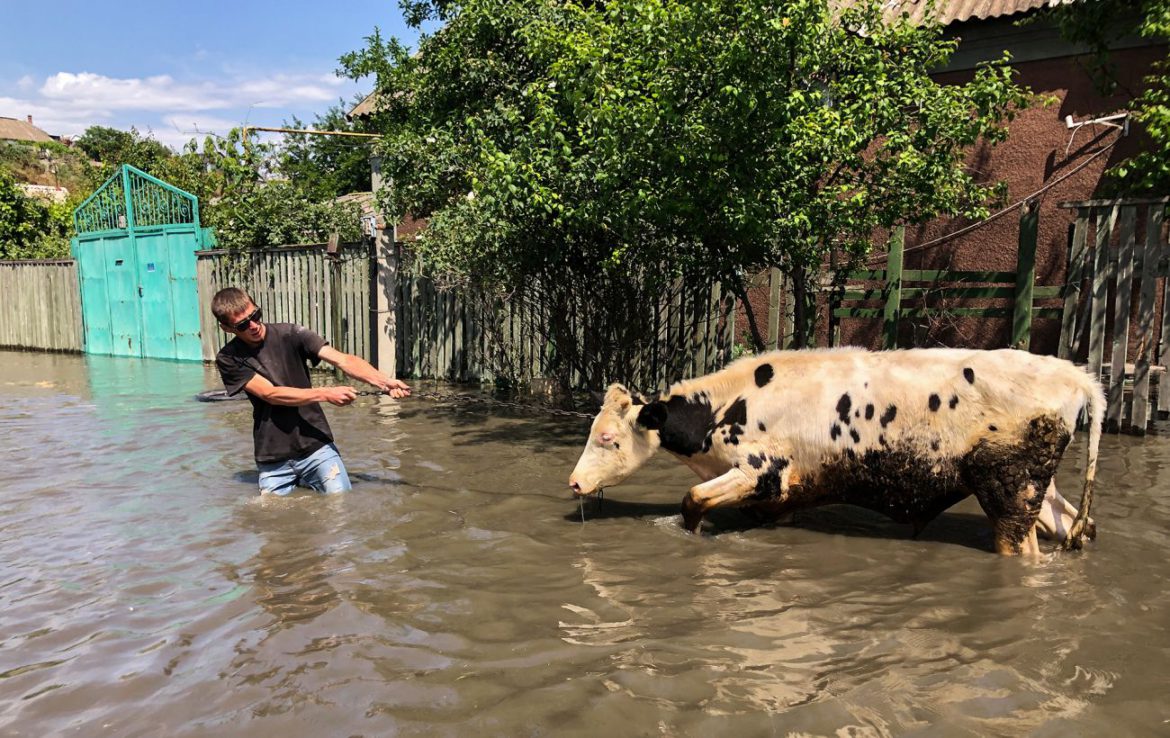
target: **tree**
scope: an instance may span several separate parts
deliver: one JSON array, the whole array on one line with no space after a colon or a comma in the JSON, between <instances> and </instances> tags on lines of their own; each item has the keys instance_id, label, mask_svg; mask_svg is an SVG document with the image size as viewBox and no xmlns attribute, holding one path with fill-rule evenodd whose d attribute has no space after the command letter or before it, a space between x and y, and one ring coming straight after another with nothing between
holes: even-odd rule
<instances>
[{"instance_id":1,"label":"tree","mask_svg":"<svg viewBox=\"0 0 1170 738\"><path fill-rule=\"evenodd\" d=\"M457 281L507 291L533 279L579 282L622 273L653 282L680 276L721 282L743 298L748 273L775 265L809 283L830 251L840 254L842 266L869 252L874 230L958 213L979 217L1002 191L962 165L972 145L1002 141L1013 110L1028 101L1005 62L982 66L966 84L939 85L930 76L956 48L935 25L884 18L876 1L843 10L823 0L799 0L780 4L755 0L456 0L403 2L410 20L445 19L442 30L421 38L417 54L375 31L364 48L341 59L352 77L376 76L383 173L394 186L381 195L387 212L430 218L416 248L431 267Z\"/></svg>"},{"instance_id":2,"label":"tree","mask_svg":"<svg viewBox=\"0 0 1170 738\"><path fill-rule=\"evenodd\" d=\"M354 192L369 191L371 183L370 139L355 137L287 134L279 154L279 171L290 180L301 183L319 199L332 198ZM333 131L365 132L363 123L349 121L346 117L346 108L341 100L338 105L331 107L323 114L315 116L312 126L306 126L296 117L285 127Z\"/></svg>"},{"instance_id":3,"label":"tree","mask_svg":"<svg viewBox=\"0 0 1170 738\"><path fill-rule=\"evenodd\" d=\"M62 217L62 208L54 209L25 194L6 171L0 168L0 259L30 259L63 258L68 256L68 240L65 234L66 225Z\"/></svg>"},{"instance_id":4,"label":"tree","mask_svg":"<svg viewBox=\"0 0 1170 738\"><path fill-rule=\"evenodd\" d=\"M94 159L106 165L104 169L107 177L117 167L123 164L129 164L149 173L156 174L161 165L174 154L170 149L150 136L142 136L133 126L128 132L101 126L90 126L76 142L77 146Z\"/></svg>"},{"instance_id":5,"label":"tree","mask_svg":"<svg viewBox=\"0 0 1170 738\"><path fill-rule=\"evenodd\" d=\"M214 228L219 246L231 249L244 249L295 243L323 242L335 231L347 242L360 239L360 213L356 205L339 205L320 195L320 183L312 177L284 179L277 170L279 157L275 145L245 139L242 130L237 128L222 137L206 137L201 148L192 140L180 154L167 159L157 176L199 197L204 224Z\"/></svg>"}]
</instances>

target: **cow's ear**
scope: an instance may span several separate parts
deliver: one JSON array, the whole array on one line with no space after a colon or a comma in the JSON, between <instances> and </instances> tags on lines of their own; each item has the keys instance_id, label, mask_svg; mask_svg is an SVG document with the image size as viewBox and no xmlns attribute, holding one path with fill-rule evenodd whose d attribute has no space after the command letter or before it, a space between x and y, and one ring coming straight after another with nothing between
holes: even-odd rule
<instances>
[{"instance_id":1,"label":"cow's ear","mask_svg":"<svg viewBox=\"0 0 1170 738\"><path fill-rule=\"evenodd\" d=\"M650 430L657 430L663 427L667 419L668 411L666 404L660 401L655 401L641 407L636 420L638 424Z\"/></svg>"}]
</instances>

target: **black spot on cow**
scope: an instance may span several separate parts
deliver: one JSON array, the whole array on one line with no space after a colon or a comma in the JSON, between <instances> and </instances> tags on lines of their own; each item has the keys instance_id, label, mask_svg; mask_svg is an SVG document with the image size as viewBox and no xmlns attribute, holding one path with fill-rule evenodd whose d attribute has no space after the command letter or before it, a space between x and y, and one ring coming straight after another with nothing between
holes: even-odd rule
<instances>
[{"instance_id":1,"label":"black spot on cow","mask_svg":"<svg viewBox=\"0 0 1170 738\"><path fill-rule=\"evenodd\" d=\"M878 440L878 442L880 446L885 447L888 445L886 439L884 435L879 435Z\"/></svg>"},{"instance_id":2,"label":"black spot on cow","mask_svg":"<svg viewBox=\"0 0 1170 738\"><path fill-rule=\"evenodd\" d=\"M757 367L755 371L755 382L758 387L763 387L770 382L774 375L773 367L769 363L764 363Z\"/></svg>"},{"instance_id":3,"label":"black spot on cow","mask_svg":"<svg viewBox=\"0 0 1170 738\"><path fill-rule=\"evenodd\" d=\"M790 462L785 458L774 458L768 467L757 479L753 497L768 499L779 499L781 495L781 474Z\"/></svg>"},{"instance_id":4,"label":"black spot on cow","mask_svg":"<svg viewBox=\"0 0 1170 738\"><path fill-rule=\"evenodd\" d=\"M880 417L880 425L884 428L894 421L897 413L897 409L896 406L891 404L886 409Z\"/></svg>"},{"instance_id":5,"label":"black spot on cow","mask_svg":"<svg viewBox=\"0 0 1170 738\"><path fill-rule=\"evenodd\" d=\"M993 425L989 425L988 428L989 431L994 432L998 431L998 430L997 426Z\"/></svg>"},{"instance_id":6,"label":"black spot on cow","mask_svg":"<svg viewBox=\"0 0 1170 738\"><path fill-rule=\"evenodd\" d=\"M710 450L712 436L716 428L715 417L708 394L702 392L688 397L672 396L663 401L656 401L642 408L638 416L638 422L646 428L660 430L661 447L685 457Z\"/></svg>"},{"instance_id":7,"label":"black spot on cow","mask_svg":"<svg viewBox=\"0 0 1170 738\"><path fill-rule=\"evenodd\" d=\"M615 441L614 444L614 448L615 450L619 450L620 449L620 445L619 443Z\"/></svg>"},{"instance_id":8,"label":"black spot on cow","mask_svg":"<svg viewBox=\"0 0 1170 738\"><path fill-rule=\"evenodd\" d=\"M963 369L963 373L964 377L969 384L973 384L975 380L975 374L973 369L969 367Z\"/></svg>"},{"instance_id":9,"label":"black spot on cow","mask_svg":"<svg viewBox=\"0 0 1170 738\"><path fill-rule=\"evenodd\" d=\"M756 469L762 468L764 462L766 459L763 455L758 456L754 454L748 454L747 461L749 465Z\"/></svg>"},{"instance_id":10,"label":"black spot on cow","mask_svg":"<svg viewBox=\"0 0 1170 738\"><path fill-rule=\"evenodd\" d=\"M851 398L847 392L840 397L836 407L837 412L841 422L847 426L849 423L849 414L851 407Z\"/></svg>"},{"instance_id":11,"label":"black spot on cow","mask_svg":"<svg viewBox=\"0 0 1170 738\"><path fill-rule=\"evenodd\" d=\"M865 410L865 416L867 421L872 420L874 416L875 408L872 403L867 403Z\"/></svg>"},{"instance_id":12,"label":"black spot on cow","mask_svg":"<svg viewBox=\"0 0 1170 738\"><path fill-rule=\"evenodd\" d=\"M950 399L948 404L950 409L955 409L959 403L959 399L957 395L953 395Z\"/></svg>"},{"instance_id":13,"label":"black spot on cow","mask_svg":"<svg viewBox=\"0 0 1170 738\"><path fill-rule=\"evenodd\" d=\"M941 400L938 394L933 394L933 393L929 396L928 403L929 409L933 412L937 412L941 405Z\"/></svg>"},{"instance_id":14,"label":"black spot on cow","mask_svg":"<svg viewBox=\"0 0 1170 738\"><path fill-rule=\"evenodd\" d=\"M842 431L840 425L837 423L833 423L830 430L830 434L831 440L835 440L841 436Z\"/></svg>"},{"instance_id":15,"label":"black spot on cow","mask_svg":"<svg viewBox=\"0 0 1170 738\"><path fill-rule=\"evenodd\" d=\"M766 427L764 423L763 422L759 422L758 424L758 428L760 432L766 432Z\"/></svg>"},{"instance_id":16,"label":"black spot on cow","mask_svg":"<svg viewBox=\"0 0 1170 738\"><path fill-rule=\"evenodd\" d=\"M859 407L858 409L854 411L854 417L855 419L860 418L861 413L861 409Z\"/></svg>"},{"instance_id":17,"label":"black spot on cow","mask_svg":"<svg viewBox=\"0 0 1170 738\"><path fill-rule=\"evenodd\" d=\"M727 427L726 434L724 438L725 442L734 445L738 445L738 437L744 433L747 422L747 412L746 401L742 396L729 405L716 427Z\"/></svg>"},{"instance_id":18,"label":"black spot on cow","mask_svg":"<svg viewBox=\"0 0 1170 738\"><path fill-rule=\"evenodd\" d=\"M937 439L932 440L930 446L932 451L938 452L940 445L940 441Z\"/></svg>"},{"instance_id":19,"label":"black spot on cow","mask_svg":"<svg viewBox=\"0 0 1170 738\"><path fill-rule=\"evenodd\" d=\"M860 443L860 435L856 429L850 429L850 435L855 445L856 444Z\"/></svg>"}]
</instances>

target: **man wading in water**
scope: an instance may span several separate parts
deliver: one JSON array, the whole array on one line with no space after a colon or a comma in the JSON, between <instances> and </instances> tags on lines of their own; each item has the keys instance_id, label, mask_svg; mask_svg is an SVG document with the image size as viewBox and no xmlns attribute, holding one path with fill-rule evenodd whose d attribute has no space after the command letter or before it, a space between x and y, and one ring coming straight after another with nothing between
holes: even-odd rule
<instances>
[{"instance_id":1,"label":"man wading in water","mask_svg":"<svg viewBox=\"0 0 1170 738\"><path fill-rule=\"evenodd\" d=\"M357 393L351 386L312 387L306 362L326 361L353 378L372 385L399 399L410 394L409 385L387 376L361 358L335 350L320 336L299 324L262 322L262 313L246 292L233 286L219 291L212 299L212 311L223 330L235 336L217 353L216 364L229 397L245 390L253 407L253 430L255 457L259 470L260 494L288 495L299 484L323 493L344 492L352 486L319 402L327 402L341 407L353 402Z\"/></svg>"}]
</instances>

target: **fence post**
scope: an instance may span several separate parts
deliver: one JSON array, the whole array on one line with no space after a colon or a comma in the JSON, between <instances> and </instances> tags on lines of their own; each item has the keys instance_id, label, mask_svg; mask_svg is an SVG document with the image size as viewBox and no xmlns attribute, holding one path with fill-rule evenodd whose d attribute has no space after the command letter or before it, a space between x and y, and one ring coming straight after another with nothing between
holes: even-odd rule
<instances>
[{"instance_id":1,"label":"fence post","mask_svg":"<svg viewBox=\"0 0 1170 738\"><path fill-rule=\"evenodd\" d=\"M342 332L342 289L339 233L332 233L328 238L326 249L326 259L330 268L331 320L331 341L334 347L344 352ZM339 368L335 368L334 373L336 379L341 380L343 375Z\"/></svg>"},{"instance_id":2,"label":"fence post","mask_svg":"<svg viewBox=\"0 0 1170 738\"><path fill-rule=\"evenodd\" d=\"M769 282L768 327L767 349L775 350L781 347L783 343L780 338L781 284L781 273L778 267L770 268Z\"/></svg>"},{"instance_id":3,"label":"fence post","mask_svg":"<svg viewBox=\"0 0 1170 738\"><path fill-rule=\"evenodd\" d=\"M898 327L900 315L901 290L905 228L899 225L894 230L890 239L886 273L887 282L886 287L886 299L883 313L884 329L884 349L893 349L897 347Z\"/></svg>"},{"instance_id":4,"label":"fence post","mask_svg":"<svg viewBox=\"0 0 1170 738\"><path fill-rule=\"evenodd\" d=\"M1020 220L1012 330L1010 347L1027 351L1030 346L1030 331L1033 318L1033 302L1035 275L1035 262L1038 228L1038 204L1034 201L1028 201L1024 205Z\"/></svg>"}]
</instances>

